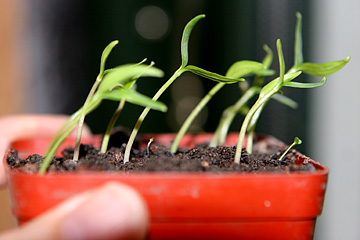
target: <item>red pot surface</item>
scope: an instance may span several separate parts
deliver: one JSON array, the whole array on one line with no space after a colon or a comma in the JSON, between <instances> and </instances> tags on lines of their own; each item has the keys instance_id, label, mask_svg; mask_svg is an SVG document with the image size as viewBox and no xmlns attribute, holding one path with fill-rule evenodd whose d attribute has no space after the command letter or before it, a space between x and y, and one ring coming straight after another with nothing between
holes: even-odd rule
<instances>
[{"instance_id":1,"label":"red pot surface","mask_svg":"<svg viewBox=\"0 0 360 240\"><path fill-rule=\"evenodd\" d=\"M317 168L316 172L272 173L226 173L222 174L166 172L158 173L133 173L129 174L102 172L85 172L76 174L60 173L54 173L41 176L36 174L26 174L7 169L7 173L13 212L21 224L28 221L66 199L78 193L101 185L106 182L115 181L125 183L137 189L146 201L150 214L150 220L149 239L312 239L316 217L321 214L328 175L328 169L311 160L310 161ZM22 152L25 141L24 154L35 153L43 153L47 146L48 139L35 139L15 142L12 147ZM99 144L99 137L86 141ZM69 140L64 146L72 145L74 140ZM32 151L29 150L31 143Z\"/></svg>"}]
</instances>

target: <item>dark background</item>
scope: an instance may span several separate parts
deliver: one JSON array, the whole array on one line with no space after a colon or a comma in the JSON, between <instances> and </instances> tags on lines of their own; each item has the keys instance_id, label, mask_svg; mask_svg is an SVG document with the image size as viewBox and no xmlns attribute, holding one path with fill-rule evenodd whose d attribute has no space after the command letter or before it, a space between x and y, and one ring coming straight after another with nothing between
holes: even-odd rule
<instances>
[{"instance_id":1,"label":"dark background","mask_svg":"<svg viewBox=\"0 0 360 240\"><path fill-rule=\"evenodd\" d=\"M306 61L309 26L308 1L278 0L258 1L250 0L245 1L231 0L218 1L214 0L180 0L174 1L160 0L156 1L108 0L99 1L91 0L74 1L70 0L30 0L31 13L29 19L31 36L28 40L32 46L33 90L37 96L33 111L39 113L72 113L82 105L98 73L100 58L103 49L111 41L117 39L121 42L113 51L107 62L108 68L127 63L139 62L146 57L166 73L164 79L139 79L138 84L138 91L152 97L159 88L180 65L180 40L184 26L190 19L199 14L206 14L206 18L201 20L195 27L190 38L189 55L190 63L200 67L223 75L231 64L239 60L252 60L261 61L264 56L263 44L268 44L276 54L276 39L281 38L287 69L293 65L293 47L296 18L295 14L298 10L303 16L304 57ZM168 104L169 109L168 113L150 112L142 127L140 132L172 132L177 130L181 121L177 114L185 106L182 100L189 100L193 105L216 84L209 80L197 78L186 72L182 77L175 81L176 87L168 90L159 100ZM288 143L292 142L296 135L305 141L299 149L304 151L306 144L307 94L309 90L286 89L283 93L299 103L299 109L293 110L272 100L264 110L256 132L271 134ZM198 131L214 131L224 108L234 103L240 96L239 88L235 85L230 85L223 88L211 101L193 130ZM136 20L144 7L155 6L165 11L168 22L167 32L158 39L147 39L140 34L136 27ZM89 115L86 120L95 133L103 132L117 104L106 102L97 110ZM131 129L142 110L140 107L127 104L118 123ZM145 29L158 26L155 15L145 20ZM239 131L241 120L239 116L232 127L233 131ZM278 72L277 56L275 55L272 68ZM301 81L308 81L303 76Z\"/></svg>"}]
</instances>

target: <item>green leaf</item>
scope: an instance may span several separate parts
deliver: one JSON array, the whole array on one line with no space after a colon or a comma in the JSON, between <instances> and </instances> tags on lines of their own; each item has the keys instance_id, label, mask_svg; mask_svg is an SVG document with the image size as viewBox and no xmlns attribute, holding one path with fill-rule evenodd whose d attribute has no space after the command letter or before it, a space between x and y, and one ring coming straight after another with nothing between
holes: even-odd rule
<instances>
[{"instance_id":1,"label":"green leaf","mask_svg":"<svg viewBox=\"0 0 360 240\"><path fill-rule=\"evenodd\" d=\"M159 69L146 65L127 64L115 68L113 69L105 75L98 89L99 92L105 92L109 91L115 87L119 85L124 86L129 82L135 77L139 75L146 77L146 76L153 77L161 77L165 74Z\"/></svg>"},{"instance_id":2,"label":"green leaf","mask_svg":"<svg viewBox=\"0 0 360 240\"><path fill-rule=\"evenodd\" d=\"M114 89L110 92L105 92L102 97L105 99L116 101L120 101L124 99L128 102L145 107L149 107L155 110L166 112L167 110L167 106L163 103L155 101L148 97L132 89L130 89L118 87Z\"/></svg>"},{"instance_id":3,"label":"green leaf","mask_svg":"<svg viewBox=\"0 0 360 240\"><path fill-rule=\"evenodd\" d=\"M184 68L188 71L190 71L197 75L214 81L219 82L226 84L230 84L235 83L241 81L245 81L245 79L241 78L236 79L234 78L227 77L214 73L208 71L192 65L189 65Z\"/></svg>"},{"instance_id":4,"label":"green leaf","mask_svg":"<svg viewBox=\"0 0 360 240\"><path fill-rule=\"evenodd\" d=\"M348 57L342 60L334 61L326 63L304 63L296 67L297 70L300 70L308 74L316 76L327 76L332 74L338 71L344 67L350 60L350 57Z\"/></svg>"},{"instance_id":5,"label":"green leaf","mask_svg":"<svg viewBox=\"0 0 360 240\"><path fill-rule=\"evenodd\" d=\"M199 20L205 17L205 15L203 14L195 17L190 21L187 24L184 29L181 42L181 54L182 62L181 66L184 67L188 64L188 45L191 32L194 27Z\"/></svg>"},{"instance_id":6,"label":"green leaf","mask_svg":"<svg viewBox=\"0 0 360 240\"><path fill-rule=\"evenodd\" d=\"M284 84L285 83L289 82L299 76L302 72L300 71L296 72L294 72L288 73L284 75L284 83L279 86L278 82L280 78L279 77L273 80L267 84L262 88L260 92L259 97L260 98L264 97L265 95L277 89L278 92Z\"/></svg>"},{"instance_id":7,"label":"green leaf","mask_svg":"<svg viewBox=\"0 0 360 240\"><path fill-rule=\"evenodd\" d=\"M302 72L300 71L295 71L297 72L292 72L285 74L284 78L284 82L289 82L296 78L300 75L301 75Z\"/></svg>"},{"instance_id":8,"label":"green leaf","mask_svg":"<svg viewBox=\"0 0 360 240\"><path fill-rule=\"evenodd\" d=\"M303 64L303 60L302 37L302 16L298 11L296 14L297 20L295 32L295 37L294 56L294 66L298 66L302 64Z\"/></svg>"},{"instance_id":9,"label":"green leaf","mask_svg":"<svg viewBox=\"0 0 360 240\"><path fill-rule=\"evenodd\" d=\"M262 62L266 69L270 68L271 65L273 60L273 53L269 46L265 44L264 46L263 44L263 48L266 53L266 55L263 60Z\"/></svg>"},{"instance_id":10,"label":"green leaf","mask_svg":"<svg viewBox=\"0 0 360 240\"><path fill-rule=\"evenodd\" d=\"M259 94L259 99L263 98L263 97L277 88L279 78L277 78L273 80L264 86L261 90Z\"/></svg>"},{"instance_id":11,"label":"green leaf","mask_svg":"<svg viewBox=\"0 0 360 240\"><path fill-rule=\"evenodd\" d=\"M296 78L303 73L300 71L296 71L298 72L291 72L284 75L284 80L285 84L287 82L289 82Z\"/></svg>"},{"instance_id":12,"label":"green leaf","mask_svg":"<svg viewBox=\"0 0 360 240\"><path fill-rule=\"evenodd\" d=\"M272 97L272 98L282 104L291 108L296 109L298 106L297 102L296 102L290 98L284 95L277 94Z\"/></svg>"},{"instance_id":13,"label":"green leaf","mask_svg":"<svg viewBox=\"0 0 360 240\"><path fill-rule=\"evenodd\" d=\"M257 71L254 72L255 76L256 76L253 83L253 86L263 86L265 78L263 77L267 76L271 76L275 74L275 71L270 69L269 69L272 63L273 59L273 55L272 51L267 44L263 45L263 48L266 53L266 54L262 62L265 68L265 69Z\"/></svg>"},{"instance_id":14,"label":"green leaf","mask_svg":"<svg viewBox=\"0 0 360 240\"><path fill-rule=\"evenodd\" d=\"M321 82L317 83L308 83L292 82L288 82L284 83L284 86L288 87L299 88L313 88L321 86L325 84L326 82L326 78L324 77Z\"/></svg>"},{"instance_id":15,"label":"green leaf","mask_svg":"<svg viewBox=\"0 0 360 240\"><path fill-rule=\"evenodd\" d=\"M294 141L294 145L295 144L297 145L302 144L302 140L297 137L295 137Z\"/></svg>"},{"instance_id":16,"label":"green leaf","mask_svg":"<svg viewBox=\"0 0 360 240\"><path fill-rule=\"evenodd\" d=\"M244 60L242 61L238 61L231 65L227 72L225 76L231 78L239 78L251 73L253 73L256 71L257 71L265 69L265 66L261 63L253 61Z\"/></svg>"},{"instance_id":17,"label":"green leaf","mask_svg":"<svg viewBox=\"0 0 360 240\"><path fill-rule=\"evenodd\" d=\"M279 38L276 43L277 47L278 56L280 71L280 75L279 82L281 85L284 81L285 69L285 64L282 48L281 40Z\"/></svg>"},{"instance_id":18,"label":"green leaf","mask_svg":"<svg viewBox=\"0 0 360 240\"><path fill-rule=\"evenodd\" d=\"M269 69L262 69L260 70L252 72L255 74L255 75L264 77L265 76L273 76L276 72L275 70Z\"/></svg>"},{"instance_id":19,"label":"green leaf","mask_svg":"<svg viewBox=\"0 0 360 240\"><path fill-rule=\"evenodd\" d=\"M120 41L117 40L113 41L107 45L107 46L104 50L101 57L100 68L100 75L102 75L104 73L105 69L105 64L108 57L112 50L119 42Z\"/></svg>"}]
</instances>

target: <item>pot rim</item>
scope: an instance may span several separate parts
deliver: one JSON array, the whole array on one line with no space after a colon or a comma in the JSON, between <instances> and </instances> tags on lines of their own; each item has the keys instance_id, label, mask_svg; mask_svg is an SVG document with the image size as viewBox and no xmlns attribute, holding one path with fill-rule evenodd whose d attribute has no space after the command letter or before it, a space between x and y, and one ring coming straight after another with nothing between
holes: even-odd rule
<instances>
[{"instance_id":1,"label":"pot rim","mask_svg":"<svg viewBox=\"0 0 360 240\"><path fill-rule=\"evenodd\" d=\"M275 178L287 176L290 177L296 177L314 175L326 175L330 172L328 168L299 152L297 153L301 161L307 160L315 167L316 171L302 171L272 172L268 171L246 172L191 172L171 171L137 172L103 171L91 171L69 172L53 172L42 175L35 173L31 173L19 171L10 168L10 167L7 163L7 157L10 152L11 146L18 143L35 140L41 140L45 141L50 139L47 137L35 137L31 138L23 138L17 139L11 142L3 158L6 173L15 176L27 176L31 175L42 178L52 177L72 177L75 175L93 177L98 176L96 177L106 176L137 177L150 178L155 176L162 177L200 177L205 179L210 177L215 178L255 178L258 176ZM91 143L97 147L101 141L102 137L101 135L92 135L89 139L84 139L83 143ZM156 134L154 135L174 136L173 132L172 133ZM150 134L144 134L145 138L151 136ZM269 137L276 139L279 143L283 144L282 142L271 136ZM194 135L193 133L188 135Z\"/></svg>"}]
</instances>

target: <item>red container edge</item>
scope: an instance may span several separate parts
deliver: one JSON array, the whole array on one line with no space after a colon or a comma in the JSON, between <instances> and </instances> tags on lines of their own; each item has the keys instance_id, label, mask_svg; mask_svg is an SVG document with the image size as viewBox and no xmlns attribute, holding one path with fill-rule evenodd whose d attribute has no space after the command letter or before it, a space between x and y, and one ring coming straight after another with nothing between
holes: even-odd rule
<instances>
[{"instance_id":1,"label":"red container edge","mask_svg":"<svg viewBox=\"0 0 360 240\"><path fill-rule=\"evenodd\" d=\"M195 236L193 230L202 233L197 239L215 239L216 232L224 232L233 233L232 237L227 235L226 239L236 239L241 235L242 239L255 239L245 237L260 234L259 227L273 226L267 230L267 237L272 231L272 237L293 236L300 228L305 235L298 239L311 239L313 233L316 217L321 214L328 175L328 169L312 160L309 161L318 169L314 173L300 172L283 174L275 173L259 173L241 174L231 173L219 175L215 174L177 173L136 173L130 175L122 174L86 173L74 175L70 174L49 174L42 176L17 172L7 168L7 172L10 194L13 205L13 212L18 218L20 222L26 222L75 194L100 185L109 181L118 181L129 185L137 189L147 202L151 218L150 237L154 239L160 239L176 229L182 233L177 232L172 238L177 235L180 239L186 237L187 232ZM33 148L42 148L35 151L38 153L44 151L44 147L39 142L45 142L49 139L40 139L37 144L35 140L29 145L25 146L24 153ZM29 140L16 141L12 146L20 150L21 144ZM98 145L100 138L96 136L95 138L84 141ZM209 231L210 235L204 238L204 230L210 226L214 226ZM280 225L282 230L289 228L288 233L278 232ZM219 202L220 208L215 209L214 202ZM237 194L236 196L222 197L227 194ZM42 198L46 194L55 198ZM54 189L59 183L63 184L60 188ZM73 140L68 140L66 144L73 144ZM218 186L222 190L213 190ZM20 194L17 189L22 189ZM29 199L31 195L35 199ZM285 210L282 206L288 206ZM220 218L218 214L224 214Z\"/></svg>"}]
</instances>

